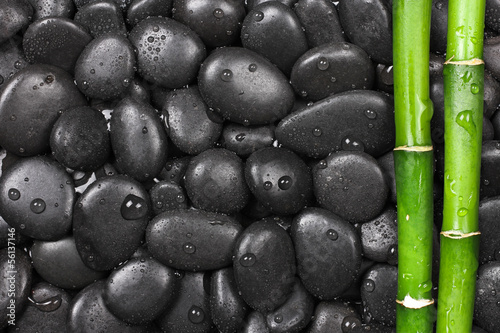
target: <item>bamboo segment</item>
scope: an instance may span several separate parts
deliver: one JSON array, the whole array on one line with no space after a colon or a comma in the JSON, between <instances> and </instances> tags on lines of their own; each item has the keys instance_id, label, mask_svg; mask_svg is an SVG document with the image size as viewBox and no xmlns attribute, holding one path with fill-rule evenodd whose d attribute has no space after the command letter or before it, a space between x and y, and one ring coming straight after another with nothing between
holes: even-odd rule
<instances>
[{"instance_id":1,"label":"bamboo segment","mask_svg":"<svg viewBox=\"0 0 500 333\"><path fill-rule=\"evenodd\" d=\"M430 125L433 110L429 95L429 56L431 0L393 0L393 60L396 137L396 146L394 154L397 194L398 224L398 263L397 332L432 332L435 310L431 294L432 288L431 275L432 259L433 201L433 156Z\"/></svg>"}]
</instances>

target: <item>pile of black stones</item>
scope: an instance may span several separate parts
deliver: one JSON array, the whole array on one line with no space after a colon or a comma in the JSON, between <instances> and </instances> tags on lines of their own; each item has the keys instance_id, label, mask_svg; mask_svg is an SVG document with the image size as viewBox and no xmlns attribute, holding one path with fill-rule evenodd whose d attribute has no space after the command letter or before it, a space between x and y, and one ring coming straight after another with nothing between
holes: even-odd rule
<instances>
[{"instance_id":1,"label":"pile of black stones","mask_svg":"<svg viewBox=\"0 0 500 333\"><path fill-rule=\"evenodd\" d=\"M394 143L391 0L97 0L0 0L0 332L253 332L395 332L397 277L397 224L393 156ZM473 332L500 332L500 244L497 232L500 215L500 82L500 1L487 0L484 57L486 61L480 215L481 242ZM433 293L437 298L443 175L443 66L446 48L447 0L436 0L432 8L430 81L434 112L432 131L435 153L435 227Z\"/></svg>"}]
</instances>

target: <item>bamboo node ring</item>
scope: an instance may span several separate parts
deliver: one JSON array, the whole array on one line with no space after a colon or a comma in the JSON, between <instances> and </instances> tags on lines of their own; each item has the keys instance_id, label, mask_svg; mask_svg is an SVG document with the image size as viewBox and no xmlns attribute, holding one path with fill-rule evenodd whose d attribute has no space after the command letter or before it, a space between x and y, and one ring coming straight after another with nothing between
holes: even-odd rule
<instances>
[{"instance_id":1,"label":"bamboo node ring","mask_svg":"<svg viewBox=\"0 0 500 333\"><path fill-rule=\"evenodd\" d=\"M433 151L433 146L412 146L402 145L404 146L395 147L394 150L395 151L401 150L402 151L420 152L424 152Z\"/></svg>"},{"instance_id":2,"label":"bamboo node ring","mask_svg":"<svg viewBox=\"0 0 500 333\"><path fill-rule=\"evenodd\" d=\"M463 233L459 231L455 231L452 230L448 231L441 231L443 232L439 233L445 237L453 239L461 239L479 235L481 234L479 231L467 233Z\"/></svg>"},{"instance_id":3,"label":"bamboo node ring","mask_svg":"<svg viewBox=\"0 0 500 333\"><path fill-rule=\"evenodd\" d=\"M459 65L467 65L472 66L481 65L485 64L483 60L478 58L474 58L469 60L457 61L452 61L453 57L454 59L454 54L453 56L444 62L444 65L450 64Z\"/></svg>"},{"instance_id":4,"label":"bamboo node ring","mask_svg":"<svg viewBox=\"0 0 500 333\"><path fill-rule=\"evenodd\" d=\"M406 308L413 309L418 309L434 304L434 299L416 299L412 298L408 293L403 300L400 300L396 299L396 303L401 305Z\"/></svg>"}]
</instances>

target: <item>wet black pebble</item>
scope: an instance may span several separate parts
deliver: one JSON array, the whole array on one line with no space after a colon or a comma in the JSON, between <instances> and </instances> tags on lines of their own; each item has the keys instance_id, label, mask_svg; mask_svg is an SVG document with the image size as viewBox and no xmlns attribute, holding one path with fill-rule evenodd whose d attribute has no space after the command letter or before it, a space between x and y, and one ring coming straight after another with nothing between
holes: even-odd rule
<instances>
[{"instance_id":1,"label":"wet black pebble","mask_svg":"<svg viewBox=\"0 0 500 333\"><path fill-rule=\"evenodd\" d=\"M500 331L500 317L497 315L500 302L500 262L496 261L487 263L479 267L477 276L476 287L476 292L474 310L474 318L477 325L489 332L496 332Z\"/></svg>"},{"instance_id":2,"label":"wet black pebble","mask_svg":"<svg viewBox=\"0 0 500 333\"><path fill-rule=\"evenodd\" d=\"M51 242L49 241L35 241L31 248L31 253L33 265L37 273L46 281L53 285L61 288L78 290L83 288L95 281L105 277L109 273L96 271L86 266L83 262L77 250L73 236L67 236L59 240Z\"/></svg>"},{"instance_id":3,"label":"wet black pebble","mask_svg":"<svg viewBox=\"0 0 500 333\"><path fill-rule=\"evenodd\" d=\"M247 156L256 151L262 148L268 147L272 145L274 141L274 126L247 126L231 123L227 123L224 127L222 133L223 147L235 152L238 156Z\"/></svg>"},{"instance_id":4,"label":"wet black pebble","mask_svg":"<svg viewBox=\"0 0 500 333\"><path fill-rule=\"evenodd\" d=\"M232 268L225 268L213 272L211 278L210 301L210 311L212 319L215 325L221 333L231 333L236 331L242 324L249 309L246 304L238 293L233 270Z\"/></svg>"},{"instance_id":5,"label":"wet black pebble","mask_svg":"<svg viewBox=\"0 0 500 333\"><path fill-rule=\"evenodd\" d=\"M128 175L140 181L144 181L151 180L159 174L165 164L167 157L167 135L159 116L155 109L147 103L137 101L127 97L120 101L113 111L110 123L110 136L112 149L116 160L115 166L120 172Z\"/></svg>"},{"instance_id":6,"label":"wet black pebble","mask_svg":"<svg viewBox=\"0 0 500 333\"><path fill-rule=\"evenodd\" d=\"M127 10L126 16L126 20L129 25L133 27L138 23L144 19L148 17L171 17L172 11L173 0L133 0Z\"/></svg>"},{"instance_id":7,"label":"wet black pebble","mask_svg":"<svg viewBox=\"0 0 500 333\"><path fill-rule=\"evenodd\" d=\"M500 2L496 0L486 0L485 24L488 28L492 29L497 32L500 31L500 22L498 22L498 18L500 13Z\"/></svg>"},{"instance_id":8,"label":"wet black pebble","mask_svg":"<svg viewBox=\"0 0 500 333\"><path fill-rule=\"evenodd\" d=\"M376 160L368 154L361 152L345 151L331 154L324 160L316 165L313 170L313 175L314 193L320 205L352 223L361 222L366 222L374 218L381 212L384 207L388 193L388 188L381 169Z\"/></svg>"},{"instance_id":9,"label":"wet black pebble","mask_svg":"<svg viewBox=\"0 0 500 333\"><path fill-rule=\"evenodd\" d=\"M278 1L267 1L254 7L248 13L243 22L241 33L241 38L243 46L260 54L268 59L280 69L286 76L290 74L292 67L299 57L308 50L307 38L302 28L301 23L293 10L288 6Z\"/></svg>"},{"instance_id":10,"label":"wet black pebble","mask_svg":"<svg viewBox=\"0 0 500 333\"><path fill-rule=\"evenodd\" d=\"M184 188L174 182L170 181L160 181L153 186L149 191L151 199L153 210L153 214L156 215L169 210L182 209L188 209L188 203Z\"/></svg>"},{"instance_id":11,"label":"wet black pebble","mask_svg":"<svg viewBox=\"0 0 500 333\"><path fill-rule=\"evenodd\" d=\"M173 0L173 18L189 27L198 34L207 47L212 48L231 45L239 41L241 24L246 14L243 1L236 1L214 0L208 2L201 0Z\"/></svg>"},{"instance_id":12,"label":"wet black pebble","mask_svg":"<svg viewBox=\"0 0 500 333\"><path fill-rule=\"evenodd\" d=\"M374 219L361 225L361 240L364 256L372 260L379 262L385 262L392 261L393 252L397 250L397 212L394 206L391 205L386 207L382 213Z\"/></svg>"},{"instance_id":13,"label":"wet black pebble","mask_svg":"<svg viewBox=\"0 0 500 333\"><path fill-rule=\"evenodd\" d=\"M276 137L283 146L301 154L316 158L323 158L333 151L346 150L363 151L375 157L380 156L394 147L395 127L394 123L393 102L390 97L380 92L366 90L353 90L334 95L300 109L286 117L279 123L276 129Z\"/></svg>"},{"instance_id":14,"label":"wet black pebble","mask_svg":"<svg viewBox=\"0 0 500 333\"><path fill-rule=\"evenodd\" d=\"M34 12L33 8L28 0L4 0L0 5L0 16L3 18L0 22L0 45L12 37L19 31L29 25L32 18Z\"/></svg>"},{"instance_id":15,"label":"wet black pebble","mask_svg":"<svg viewBox=\"0 0 500 333\"><path fill-rule=\"evenodd\" d=\"M104 0L102 1L90 3L79 9L75 15L74 20L75 22L80 24L87 29L92 37L96 38L109 33L114 33L123 37L126 37L127 33L122 11L114 1L110 0Z\"/></svg>"},{"instance_id":16,"label":"wet black pebble","mask_svg":"<svg viewBox=\"0 0 500 333\"><path fill-rule=\"evenodd\" d=\"M497 197L487 198L481 201L479 207L479 230L481 230L479 258L479 263L484 263L490 261L500 261L500 246L496 231L498 227L498 221L500 218L500 197L496 196Z\"/></svg>"},{"instance_id":17,"label":"wet black pebble","mask_svg":"<svg viewBox=\"0 0 500 333\"><path fill-rule=\"evenodd\" d=\"M18 319L16 317L16 325L10 327L9 332L37 333L38 332L66 332L66 320L71 300L71 296L63 289L54 286L46 282L39 282L31 289L26 308Z\"/></svg>"},{"instance_id":18,"label":"wet black pebble","mask_svg":"<svg viewBox=\"0 0 500 333\"><path fill-rule=\"evenodd\" d=\"M9 243L9 237L11 242L15 242L13 243L17 246L21 248L26 245L28 245L31 239L18 232L13 233L8 231L13 229L0 215L0 249L8 247Z\"/></svg>"},{"instance_id":19,"label":"wet black pebble","mask_svg":"<svg viewBox=\"0 0 500 333\"><path fill-rule=\"evenodd\" d=\"M322 300L331 300L339 296L348 289L358 276L361 263L361 241L355 229L351 224L327 210L319 208L306 208L294 217L292 224L291 233L295 249L298 269L298 274L307 290L316 297Z\"/></svg>"},{"instance_id":20,"label":"wet black pebble","mask_svg":"<svg viewBox=\"0 0 500 333\"><path fill-rule=\"evenodd\" d=\"M265 317L261 312L257 311L252 311L247 316L239 329L238 333L271 333L267 325Z\"/></svg>"},{"instance_id":21,"label":"wet black pebble","mask_svg":"<svg viewBox=\"0 0 500 333\"><path fill-rule=\"evenodd\" d=\"M292 291L295 280L294 276L296 271L295 260L295 252L291 238L285 230L276 224L259 221L244 229L235 246L233 264L237 286L244 300L251 308L263 312L270 312L284 303Z\"/></svg>"},{"instance_id":22,"label":"wet black pebble","mask_svg":"<svg viewBox=\"0 0 500 333\"><path fill-rule=\"evenodd\" d=\"M178 148L185 153L195 155L214 147L222 131L222 124L212 121L207 114L208 108L203 99L196 85L191 85L187 88L177 89L169 93L163 106L162 113L166 120L169 137Z\"/></svg>"},{"instance_id":23,"label":"wet black pebble","mask_svg":"<svg viewBox=\"0 0 500 333\"><path fill-rule=\"evenodd\" d=\"M62 17L71 18L74 16L76 8L73 0L29 0L34 9L33 21L44 18L49 17Z\"/></svg>"},{"instance_id":24,"label":"wet black pebble","mask_svg":"<svg viewBox=\"0 0 500 333\"><path fill-rule=\"evenodd\" d=\"M99 280L80 291L73 299L71 303L67 319L68 332L91 332L124 333L147 333L147 327L143 326L132 326L120 320L112 314L106 306L103 297L106 285L106 280Z\"/></svg>"},{"instance_id":25,"label":"wet black pebble","mask_svg":"<svg viewBox=\"0 0 500 333\"><path fill-rule=\"evenodd\" d=\"M63 111L73 107L87 105L87 101L84 96L76 87L73 82L73 77L58 67L47 65L39 64L29 66L18 72L5 85L0 98L0 146L13 153L22 156L30 156L42 154L49 150L49 139L52 128L58 117Z\"/></svg>"},{"instance_id":26,"label":"wet black pebble","mask_svg":"<svg viewBox=\"0 0 500 333\"><path fill-rule=\"evenodd\" d=\"M269 124L286 116L291 110L295 99L293 90L284 74L264 57L250 50L238 47L227 47L215 50L204 62L199 72L198 79L199 88L202 96L206 103L225 119L244 125L256 125Z\"/></svg>"},{"instance_id":27,"label":"wet black pebble","mask_svg":"<svg viewBox=\"0 0 500 333\"><path fill-rule=\"evenodd\" d=\"M431 51L436 53L445 54L447 45L447 35L448 1L444 0L432 0L431 19L431 26L430 43L430 47Z\"/></svg>"},{"instance_id":28,"label":"wet black pebble","mask_svg":"<svg viewBox=\"0 0 500 333\"><path fill-rule=\"evenodd\" d=\"M45 156L39 156L20 160L9 168L0 179L0 213L7 223L26 236L42 240L56 240L61 238L69 232L71 228L75 192L72 180L65 170L56 162Z\"/></svg>"},{"instance_id":29,"label":"wet black pebble","mask_svg":"<svg viewBox=\"0 0 500 333\"><path fill-rule=\"evenodd\" d=\"M79 10L84 6L89 4L99 2L103 0L74 0L72 1L74 1L77 8ZM133 0L110 0L112 1L118 5L122 10L122 11L126 11L129 6ZM108 1L106 0L104 0L104 1Z\"/></svg>"},{"instance_id":30,"label":"wet black pebble","mask_svg":"<svg viewBox=\"0 0 500 333\"><path fill-rule=\"evenodd\" d=\"M485 68L491 72L496 79L500 78L500 63L499 59L500 51L500 36L495 36L497 37L488 38L484 40L483 56L485 64Z\"/></svg>"},{"instance_id":31,"label":"wet black pebble","mask_svg":"<svg viewBox=\"0 0 500 333\"><path fill-rule=\"evenodd\" d=\"M500 174L496 171L498 171L498 163L500 163L500 141L493 140L483 142L482 146L481 159L481 173L480 196L482 198L488 197L492 197L500 195Z\"/></svg>"},{"instance_id":32,"label":"wet black pebble","mask_svg":"<svg viewBox=\"0 0 500 333\"><path fill-rule=\"evenodd\" d=\"M500 103L500 84L491 74L486 71L484 77L484 116L489 119L491 118L497 109L497 108Z\"/></svg>"},{"instance_id":33,"label":"wet black pebble","mask_svg":"<svg viewBox=\"0 0 500 333\"><path fill-rule=\"evenodd\" d=\"M390 199L392 203L396 204L397 202L396 184L395 177L394 158L393 151L391 150L377 159L377 161L383 172L385 179L390 191L389 199Z\"/></svg>"},{"instance_id":34,"label":"wet black pebble","mask_svg":"<svg viewBox=\"0 0 500 333\"><path fill-rule=\"evenodd\" d=\"M310 203L313 195L312 190L312 180L310 170L306 164L293 152L284 148L268 147L270 148L264 148L253 153L247 159L245 167L245 177L252 193L261 203L273 213L285 215L294 214L301 210L304 206Z\"/></svg>"},{"instance_id":35,"label":"wet black pebble","mask_svg":"<svg viewBox=\"0 0 500 333\"><path fill-rule=\"evenodd\" d=\"M206 56L206 51L203 43L196 33L183 24L169 18L150 17L138 23L131 31L129 37L130 41L137 50L137 54L138 72L140 76L151 82L167 88L179 88L189 83L194 80L198 72L200 65Z\"/></svg>"},{"instance_id":36,"label":"wet black pebble","mask_svg":"<svg viewBox=\"0 0 500 333\"><path fill-rule=\"evenodd\" d=\"M128 177L120 176L108 176L100 179L91 184L79 198L75 207L73 222L73 233L78 251L84 263L89 267L96 270L110 270L118 264L128 259L141 244L151 211L150 202L148 194L141 184Z\"/></svg>"},{"instance_id":37,"label":"wet black pebble","mask_svg":"<svg viewBox=\"0 0 500 333\"><path fill-rule=\"evenodd\" d=\"M344 333L342 326L345 318L351 318L351 320L357 319L359 321L362 319L353 307L347 303L337 300L333 301L324 301L317 304L315 308L314 315L311 321L311 324L306 333Z\"/></svg>"},{"instance_id":38,"label":"wet black pebble","mask_svg":"<svg viewBox=\"0 0 500 333\"><path fill-rule=\"evenodd\" d=\"M66 110L58 119L52 129L50 140L50 144L53 156L63 165L68 168L89 171L95 170L104 164L107 160L111 151L106 119L102 113L86 106Z\"/></svg>"},{"instance_id":39,"label":"wet black pebble","mask_svg":"<svg viewBox=\"0 0 500 333\"><path fill-rule=\"evenodd\" d=\"M369 269L362 280L361 297L366 315L376 321L390 326L394 326L396 322L396 304L395 300L397 295L397 267L386 264L378 264Z\"/></svg>"},{"instance_id":40,"label":"wet black pebble","mask_svg":"<svg viewBox=\"0 0 500 333\"><path fill-rule=\"evenodd\" d=\"M185 185L186 191L194 207L210 211L224 213L234 213L239 211L245 206L249 199L250 192L245 181L243 161L234 153L228 150L221 148L213 148L205 151L196 156L192 157L185 174Z\"/></svg>"},{"instance_id":41,"label":"wet black pebble","mask_svg":"<svg viewBox=\"0 0 500 333\"><path fill-rule=\"evenodd\" d=\"M8 43L4 43L0 45L0 94L4 87L8 81L15 73L29 65L25 58L23 49L22 48L22 39L14 37Z\"/></svg>"},{"instance_id":42,"label":"wet black pebble","mask_svg":"<svg viewBox=\"0 0 500 333\"><path fill-rule=\"evenodd\" d=\"M37 21L31 24L24 35L23 44L24 51L27 59L30 63L42 63L57 66L68 72L72 72L78 57L85 47L93 38L84 27L70 19L61 17L55 17L53 18L45 18Z\"/></svg>"},{"instance_id":43,"label":"wet black pebble","mask_svg":"<svg viewBox=\"0 0 500 333\"><path fill-rule=\"evenodd\" d=\"M159 175L158 174L159 179L167 181L174 182L182 186L184 185L184 176L192 156L184 156L184 157L168 159L161 171Z\"/></svg>"},{"instance_id":44,"label":"wet black pebble","mask_svg":"<svg viewBox=\"0 0 500 333\"><path fill-rule=\"evenodd\" d=\"M315 48L311 49L300 56L293 66L290 78L296 93L312 101L317 101L325 98L331 95L350 90L357 89L371 89L373 85L375 77L374 67L371 60L366 52L358 46L345 42L335 42L321 45Z\"/></svg>"},{"instance_id":45,"label":"wet black pebble","mask_svg":"<svg viewBox=\"0 0 500 333\"><path fill-rule=\"evenodd\" d=\"M269 1L267 0L247 0L246 3L247 9L248 11L252 10L255 6L260 5L260 4ZM289 7L293 7L297 1L298 0L277 0L280 2L284 4Z\"/></svg>"},{"instance_id":46,"label":"wet black pebble","mask_svg":"<svg viewBox=\"0 0 500 333\"><path fill-rule=\"evenodd\" d=\"M142 325L150 322L160 315L174 300L174 294L178 281L174 274L174 270L160 263L152 258L135 258L130 260L125 264L117 268L111 273L107 279L103 298L105 304L110 311L120 319L128 323L138 325Z\"/></svg>"},{"instance_id":47,"label":"wet black pebble","mask_svg":"<svg viewBox=\"0 0 500 333\"><path fill-rule=\"evenodd\" d=\"M124 93L132 83L134 77L135 55L132 46L127 38L113 33L108 33L105 35L94 39L87 45L80 55L75 65L75 79L78 87L88 98L95 98L103 100L109 100L117 97Z\"/></svg>"},{"instance_id":48,"label":"wet black pebble","mask_svg":"<svg viewBox=\"0 0 500 333\"><path fill-rule=\"evenodd\" d=\"M164 264L174 268L192 271L219 269L231 265L233 251L236 241L242 230L240 223L233 217L221 214L211 213L201 210L177 210L161 213L150 221L146 233L146 240L149 251L155 258Z\"/></svg>"}]
</instances>

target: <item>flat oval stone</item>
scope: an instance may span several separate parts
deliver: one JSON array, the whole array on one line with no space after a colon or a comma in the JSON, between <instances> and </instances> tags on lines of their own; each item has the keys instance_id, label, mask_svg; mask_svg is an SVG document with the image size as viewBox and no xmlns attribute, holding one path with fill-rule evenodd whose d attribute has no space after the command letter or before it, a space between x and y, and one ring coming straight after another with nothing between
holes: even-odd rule
<instances>
[{"instance_id":1,"label":"flat oval stone","mask_svg":"<svg viewBox=\"0 0 500 333\"><path fill-rule=\"evenodd\" d=\"M44 18L49 17L62 17L71 18L74 16L76 8L73 0L29 0L34 9L33 21Z\"/></svg>"},{"instance_id":2,"label":"flat oval stone","mask_svg":"<svg viewBox=\"0 0 500 333\"><path fill-rule=\"evenodd\" d=\"M151 180L159 174L165 164L167 157L167 135L158 115L156 111L148 104L134 100L130 97L126 97L114 108L110 123L110 134L111 146L116 159L116 167L120 172L128 175L140 181Z\"/></svg>"},{"instance_id":3,"label":"flat oval stone","mask_svg":"<svg viewBox=\"0 0 500 333\"><path fill-rule=\"evenodd\" d=\"M336 7L330 0L299 0L293 8L303 27L305 28L305 32L309 47L312 48L328 43L335 42L344 42L345 40Z\"/></svg>"},{"instance_id":4,"label":"flat oval stone","mask_svg":"<svg viewBox=\"0 0 500 333\"><path fill-rule=\"evenodd\" d=\"M385 205L388 193L388 188L381 169L376 160L368 154L361 152L340 152L329 155L322 163L318 163L313 170L313 176L314 192L317 200L320 205L343 218L352 223L366 222L374 218L381 212Z\"/></svg>"},{"instance_id":5,"label":"flat oval stone","mask_svg":"<svg viewBox=\"0 0 500 333\"><path fill-rule=\"evenodd\" d=\"M75 192L72 179L58 163L44 156L21 159L9 168L0 179L0 214L8 224L17 229L20 233L33 238L43 240L56 240L62 238L70 231L72 222L73 206L75 198Z\"/></svg>"},{"instance_id":6,"label":"flat oval stone","mask_svg":"<svg viewBox=\"0 0 500 333\"><path fill-rule=\"evenodd\" d=\"M0 146L13 153L22 156L30 156L42 154L49 149L49 140L51 131L54 124L62 111L66 110L72 107L87 105L87 101L74 84L72 76L58 67L47 65L40 64L29 66L18 72L6 84L0 96Z\"/></svg>"},{"instance_id":7,"label":"flat oval stone","mask_svg":"<svg viewBox=\"0 0 500 333\"><path fill-rule=\"evenodd\" d=\"M109 100L117 97L124 93L133 80L134 76L135 56L133 48L127 38L117 34L108 33L93 40L87 45L80 55L75 65L75 78L77 86L87 97L105 100Z\"/></svg>"},{"instance_id":8,"label":"flat oval stone","mask_svg":"<svg viewBox=\"0 0 500 333\"><path fill-rule=\"evenodd\" d=\"M187 194L195 208L202 209L209 211L224 213L234 213L239 211L248 203L250 191L245 180L243 161L236 154L228 150L221 148L215 148L207 150L200 154L191 158L185 174L185 186Z\"/></svg>"},{"instance_id":9,"label":"flat oval stone","mask_svg":"<svg viewBox=\"0 0 500 333\"><path fill-rule=\"evenodd\" d=\"M88 43L92 40L92 36L88 34L85 28L70 19L61 17L51 17L42 19L32 23L24 34L23 45L24 50L27 60L31 63L42 63L57 66L68 72L73 72L74 66L80 54Z\"/></svg>"},{"instance_id":10,"label":"flat oval stone","mask_svg":"<svg viewBox=\"0 0 500 333\"><path fill-rule=\"evenodd\" d=\"M153 186L149 191L153 208L154 215L157 215L163 212L171 210L182 209L187 209L188 207L187 197L183 188L179 185L172 181L160 181Z\"/></svg>"},{"instance_id":11,"label":"flat oval stone","mask_svg":"<svg viewBox=\"0 0 500 333\"><path fill-rule=\"evenodd\" d=\"M79 198L75 207L73 222L73 233L77 249L85 265L96 270L109 270L130 257L141 244L148 221L151 209L148 194L141 184L128 177L120 176L107 176L99 179L92 183Z\"/></svg>"},{"instance_id":12,"label":"flat oval stone","mask_svg":"<svg viewBox=\"0 0 500 333\"><path fill-rule=\"evenodd\" d=\"M181 87L188 84L195 79L201 64L206 56L206 50L203 43L196 33L183 24L169 18L150 17L138 23L131 31L129 37L130 41L137 50L138 74L150 82L172 89Z\"/></svg>"},{"instance_id":13,"label":"flat oval stone","mask_svg":"<svg viewBox=\"0 0 500 333\"><path fill-rule=\"evenodd\" d=\"M56 241L35 241L31 248L31 252L33 265L36 271L44 280L57 287L67 289L82 289L93 282L107 276L108 272L95 271L84 264L77 250L73 236L68 236Z\"/></svg>"},{"instance_id":14,"label":"flat oval stone","mask_svg":"<svg viewBox=\"0 0 500 333\"><path fill-rule=\"evenodd\" d=\"M75 15L74 20L75 22L80 24L87 29L92 37L95 38L99 37L108 33L113 33L125 37L127 36L127 31L122 11L116 2L109 0L101 0L99 1L90 3L80 8Z\"/></svg>"},{"instance_id":15,"label":"flat oval stone","mask_svg":"<svg viewBox=\"0 0 500 333\"><path fill-rule=\"evenodd\" d=\"M58 119L52 129L50 140L50 144L53 156L64 166L75 170L91 171L95 170L104 164L107 160L111 151L106 119L102 113L86 106L71 109L64 112Z\"/></svg>"},{"instance_id":16,"label":"flat oval stone","mask_svg":"<svg viewBox=\"0 0 500 333\"><path fill-rule=\"evenodd\" d=\"M186 25L198 34L207 47L212 48L231 45L238 41L242 22L246 14L244 1L236 1L214 0L208 2L201 0L175 0L172 18Z\"/></svg>"},{"instance_id":17,"label":"flat oval stone","mask_svg":"<svg viewBox=\"0 0 500 333\"><path fill-rule=\"evenodd\" d=\"M245 165L245 177L252 193L262 205L274 213L282 215L288 215L296 213L312 201L312 180L310 170L306 164L293 152L284 148L269 147L257 151L251 154L248 158Z\"/></svg>"},{"instance_id":18,"label":"flat oval stone","mask_svg":"<svg viewBox=\"0 0 500 333\"><path fill-rule=\"evenodd\" d=\"M32 280L32 269L31 260L28 254L24 251L13 246L0 250L0 292L2 296L0 299L0 329L6 328L11 320L15 323L17 318L23 311L28 302L28 298L30 295Z\"/></svg>"},{"instance_id":19,"label":"flat oval stone","mask_svg":"<svg viewBox=\"0 0 500 333\"><path fill-rule=\"evenodd\" d=\"M114 270L107 279L103 297L106 307L116 316L120 319L132 325L143 325L150 322L160 315L174 300L174 292L177 286L177 279L174 274L174 270L160 263L152 258L143 258L130 259L126 264Z\"/></svg>"},{"instance_id":20,"label":"flat oval stone","mask_svg":"<svg viewBox=\"0 0 500 333\"><path fill-rule=\"evenodd\" d=\"M32 18L34 12L33 8L28 0L4 0L0 5L0 44L2 44L11 38L19 31L24 28L28 27Z\"/></svg>"},{"instance_id":21,"label":"flat oval stone","mask_svg":"<svg viewBox=\"0 0 500 333\"><path fill-rule=\"evenodd\" d=\"M22 48L22 41L21 37L12 37L10 42L6 43L0 44L0 94L7 83L12 77L15 73L29 65L25 58L23 49Z\"/></svg>"},{"instance_id":22,"label":"flat oval stone","mask_svg":"<svg viewBox=\"0 0 500 333\"><path fill-rule=\"evenodd\" d=\"M337 94L317 102L310 106L304 107L284 118L278 125L276 129L276 137L282 145L298 153L315 158L324 158L333 151L348 150L361 150L375 157L380 156L394 147L395 130L393 101L390 97L380 92L372 91L355 90Z\"/></svg>"},{"instance_id":23,"label":"flat oval stone","mask_svg":"<svg viewBox=\"0 0 500 333\"><path fill-rule=\"evenodd\" d=\"M397 225L397 212L394 206L388 206L382 213L374 219L361 225L361 242L364 256L369 259L379 262L387 262L391 260L391 251L397 251L398 242Z\"/></svg>"},{"instance_id":24,"label":"flat oval stone","mask_svg":"<svg viewBox=\"0 0 500 333\"><path fill-rule=\"evenodd\" d=\"M174 302L157 320L158 325L163 332L209 333L211 325L209 298L209 289L207 290L208 273L202 272L181 272L179 276L179 287L177 290L177 296Z\"/></svg>"},{"instance_id":25,"label":"flat oval stone","mask_svg":"<svg viewBox=\"0 0 500 333\"><path fill-rule=\"evenodd\" d=\"M222 268L231 264L233 251L236 241L242 230L240 223L233 217L221 214L211 213L201 210L177 210L162 213L153 218L148 225L146 233L146 240L150 253L160 262L173 268L191 271L210 270Z\"/></svg>"},{"instance_id":26,"label":"flat oval stone","mask_svg":"<svg viewBox=\"0 0 500 333\"><path fill-rule=\"evenodd\" d=\"M212 121L207 114L208 108L203 99L196 85L192 85L187 88L177 89L169 93L163 106L162 114L166 117L168 126L169 137L178 148L185 153L195 155L214 147L222 131L222 124Z\"/></svg>"},{"instance_id":27,"label":"flat oval stone","mask_svg":"<svg viewBox=\"0 0 500 333\"><path fill-rule=\"evenodd\" d=\"M353 317L361 320L360 316L352 306L342 301L335 300L333 301L323 301L317 304L315 308L314 314L311 320L311 324L307 333L327 333L336 332L340 333L343 332L342 325L345 318L349 317Z\"/></svg>"},{"instance_id":28,"label":"flat oval stone","mask_svg":"<svg viewBox=\"0 0 500 333\"><path fill-rule=\"evenodd\" d=\"M386 0L374 0L368 2L364 0L353 0L349 1L340 1L338 6L340 22L349 40L363 49L369 54L374 61L385 64L392 64L392 16L391 5Z\"/></svg>"},{"instance_id":29,"label":"flat oval stone","mask_svg":"<svg viewBox=\"0 0 500 333\"><path fill-rule=\"evenodd\" d=\"M378 322L391 326L394 326L396 322L396 304L395 300L397 295L397 284L398 274L397 267L386 264L377 264L369 269L363 278L361 292L361 298L367 313L372 318Z\"/></svg>"},{"instance_id":30,"label":"flat oval stone","mask_svg":"<svg viewBox=\"0 0 500 333\"><path fill-rule=\"evenodd\" d=\"M210 300L210 311L213 322L220 332L235 332L243 323L249 308L239 294L234 277L234 272L232 268L224 268L213 272L211 277Z\"/></svg>"},{"instance_id":31,"label":"flat oval stone","mask_svg":"<svg viewBox=\"0 0 500 333\"><path fill-rule=\"evenodd\" d=\"M300 22L298 18L290 7L278 1L267 1L254 7L248 13L243 22L241 33L241 39L244 47L260 54L268 59L280 69L284 74L289 75L294 64L301 55L305 53L308 49L307 39Z\"/></svg>"},{"instance_id":32,"label":"flat oval stone","mask_svg":"<svg viewBox=\"0 0 500 333\"><path fill-rule=\"evenodd\" d=\"M361 263L361 254L362 250L360 239L353 226L342 218L324 209L311 207L303 210L293 218L291 234L295 249L299 276L305 287L312 295L322 300L333 300L347 290L359 274Z\"/></svg>"},{"instance_id":33,"label":"flat oval stone","mask_svg":"<svg viewBox=\"0 0 500 333\"><path fill-rule=\"evenodd\" d=\"M217 48L204 62L198 76L198 83L201 94L206 103L225 119L244 125L260 125L272 123L284 117L291 111L295 97L287 78L271 63L264 57L250 50L238 47Z\"/></svg>"},{"instance_id":34,"label":"flat oval stone","mask_svg":"<svg viewBox=\"0 0 500 333\"><path fill-rule=\"evenodd\" d=\"M256 221L244 230L238 240L234 250L233 266L237 285L242 297L249 306L257 311L266 312L272 311L284 303L292 291L295 280L295 252L291 238L285 230L276 224L263 221Z\"/></svg>"},{"instance_id":35,"label":"flat oval stone","mask_svg":"<svg viewBox=\"0 0 500 333\"><path fill-rule=\"evenodd\" d=\"M223 147L234 152L240 156L247 156L256 151L262 148L268 147L272 145L274 141L274 126L248 126L232 123L228 123L224 125L222 133Z\"/></svg>"},{"instance_id":36,"label":"flat oval stone","mask_svg":"<svg viewBox=\"0 0 500 333\"><path fill-rule=\"evenodd\" d=\"M15 320L15 329L20 332L32 333L41 332L55 332L60 331L62 327L66 327L66 319L69 308L69 304L71 301L71 297L68 292L60 288L53 286L46 282L38 282L32 289L25 309L20 317Z\"/></svg>"},{"instance_id":37,"label":"flat oval stone","mask_svg":"<svg viewBox=\"0 0 500 333\"><path fill-rule=\"evenodd\" d=\"M482 142L484 143L482 144L481 159L481 172L480 195L481 199L488 197L492 197L500 195L500 175L497 171L498 163L500 163L500 141L496 140Z\"/></svg>"},{"instance_id":38,"label":"flat oval stone","mask_svg":"<svg viewBox=\"0 0 500 333\"><path fill-rule=\"evenodd\" d=\"M99 280L83 289L72 299L69 310L67 320L68 331L73 332L91 332L128 333L148 333L147 326L133 326L120 320L111 313L105 305L103 297L105 290L105 280Z\"/></svg>"},{"instance_id":39,"label":"flat oval stone","mask_svg":"<svg viewBox=\"0 0 500 333\"><path fill-rule=\"evenodd\" d=\"M126 16L126 20L129 25L133 27L138 23L148 17L171 17L172 11L173 0L133 0L127 10Z\"/></svg>"},{"instance_id":40,"label":"flat oval stone","mask_svg":"<svg viewBox=\"0 0 500 333\"><path fill-rule=\"evenodd\" d=\"M290 78L296 93L312 101L317 101L325 98L331 95L354 89L371 89L374 83L375 75L373 64L367 53L362 49L356 45L345 42L324 44L318 47L305 52L295 63L292 70Z\"/></svg>"}]
</instances>

